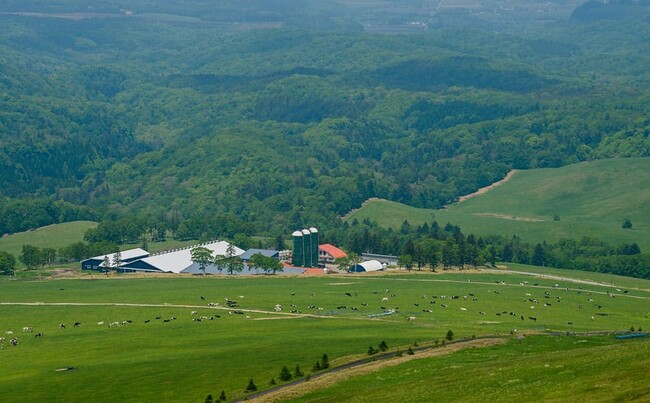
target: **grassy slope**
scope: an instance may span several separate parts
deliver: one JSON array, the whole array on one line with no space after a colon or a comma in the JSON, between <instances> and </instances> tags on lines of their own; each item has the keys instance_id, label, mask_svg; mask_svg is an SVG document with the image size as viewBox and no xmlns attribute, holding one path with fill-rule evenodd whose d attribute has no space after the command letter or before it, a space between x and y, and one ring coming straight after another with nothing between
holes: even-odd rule
<instances>
[{"instance_id":1,"label":"grassy slope","mask_svg":"<svg viewBox=\"0 0 650 403\"><path fill-rule=\"evenodd\" d=\"M406 219L415 226L431 220L432 215L443 225L448 222L461 226L464 232L484 235L499 234L507 236L518 235L528 242L551 241L563 238L597 237L613 244L624 242L637 242L643 250L650 250L650 158L604 160L578 164L556 169L539 169L519 172L508 182L481 196L476 197L442 210L419 209L388 201L369 202L361 209L352 213L348 218L362 220L369 217L383 225L397 227ZM620 225L626 217L633 221L633 230L623 230ZM513 217L517 219L483 216L478 214L490 214ZM560 215L560 221L552 221L555 214Z\"/></svg>"},{"instance_id":2,"label":"grassy slope","mask_svg":"<svg viewBox=\"0 0 650 403\"><path fill-rule=\"evenodd\" d=\"M0 369L0 395L10 397L12 401L80 401L92 396L95 401L201 401L209 392L216 396L224 389L229 398L244 397L243 390L251 376L260 388L266 388L271 378L277 378L283 364L293 369L297 363L308 373L312 365L323 353L327 353L335 364L346 357L364 355L369 346L385 340L391 348L441 338L452 328L457 337L498 333L507 334L515 327L522 331L627 329L632 325L650 329L648 305L650 291L636 290L611 300L605 293L609 287L583 285L580 291L575 284L560 280L540 279L538 286L518 284L532 278L518 274L464 273L434 274L405 274L384 276L330 276L318 278L257 277L253 278L211 277L36 281L1 281L0 302L135 303L160 304L156 307L11 305L0 305L0 331L13 330L22 343L16 348L8 347L1 351L3 365ZM331 314L332 318L307 318L275 320L249 320L240 315L223 315L220 319L198 323L191 320L190 310L197 310L201 316L216 313L205 305L210 301L223 302L225 297L239 300L243 309L271 310L276 303L317 314ZM381 304L391 307L399 306L401 313L379 320L368 320L367 314L381 312ZM543 290L551 293L553 306L545 307L527 302L526 292L543 301ZM432 295L463 295L476 294L477 300L438 300L430 305ZM24 326L31 326L47 335L40 340L19 331ZM517 316L494 314L503 311L514 311L524 316L535 315L538 321L522 320ZM133 320L131 325L108 329L107 322ZM266 313L250 313L253 319L277 317ZM179 319L168 323L155 320L156 315L167 319L173 315ZM53 369L74 366L74 371L59 373ZM650 281L639 280L639 287L650 290ZM324 311L309 310L308 305L322 306ZM405 320L410 314L418 317L414 323ZM196 305L200 307L174 307L170 304ZM69 324L66 330L57 329L60 322ZM76 321L83 322L78 329L69 325ZM430 307L433 313L423 312L422 307ZM598 312L609 314L589 319ZM603 304L600 312L594 304ZM385 295L389 303L380 302ZM348 309L335 309L344 304Z\"/></svg>"},{"instance_id":3,"label":"grassy slope","mask_svg":"<svg viewBox=\"0 0 650 403\"><path fill-rule=\"evenodd\" d=\"M507 344L486 349L469 349L446 356L417 360L344 381L332 387L303 396L299 401L337 402L342 401L395 401L406 402L439 401L616 401L645 400L650 397L650 387L646 380L646 372L650 364L650 339L642 340L616 341L612 337L594 338L537 336L527 338L522 341L512 340Z\"/></svg>"},{"instance_id":4,"label":"grassy slope","mask_svg":"<svg viewBox=\"0 0 650 403\"><path fill-rule=\"evenodd\" d=\"M73 243L82 241L84 233L90 228L94 228L99 224L91 221L75 221L43 227L33 230L4 236L0 238L0 250L8 252L17 257L21 254L22 246L27 244L43 248L45 247L58 249Z\"/></svg>"}]
</instances>

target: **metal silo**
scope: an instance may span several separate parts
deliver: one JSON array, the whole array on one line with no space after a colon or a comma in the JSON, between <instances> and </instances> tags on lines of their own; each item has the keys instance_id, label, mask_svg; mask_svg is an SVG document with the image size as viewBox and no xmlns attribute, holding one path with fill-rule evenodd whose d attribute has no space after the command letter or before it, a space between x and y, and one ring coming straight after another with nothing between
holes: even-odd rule
<instances>
[{"instance_id":1,"label":"metal silo","mask_svg":"<svg viewBox=\"0 0 650 403\"><path fill-rule=\"evenodd\" d=\"M304 262L303 267L312 267L311 239L310 232L307 228L302 230L303 237L303 241L304 249L303 248L304 256Z\"/></svg>"},{"instance_id":2,"label":"metal silo","mask_svg":"<svg viewBox=\"0 0 650 403\"><path fill-rule=\"evenodd\" d=\"M304 239L302 231L296 231L292 233L293 242L292 265L295 267L302 267L304 264L304 244L303 246Z\"/></svg>"},{"instance_id":3,"label":"metal silo","mask_svg":"<svg viewBox=\"0 0 650 403\"><path fill-rule=\"evenodd\" d=\"M309 229L310 233L311 243L311 259L312 267L318 267L319 257L319 234L317 229L313 227Z\"/></svg>"}]
</instances>

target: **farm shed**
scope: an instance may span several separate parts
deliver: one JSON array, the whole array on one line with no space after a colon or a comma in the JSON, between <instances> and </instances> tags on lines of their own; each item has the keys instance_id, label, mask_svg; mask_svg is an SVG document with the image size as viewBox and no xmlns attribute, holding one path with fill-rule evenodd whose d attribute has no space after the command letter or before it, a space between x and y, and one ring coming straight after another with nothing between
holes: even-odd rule
<instances>
[{"instance_id":1,"label":"farm shed","mask_svg":"<svg viewBox=\"0 0 650 403\"><path fill-rule=\"evenodd\" d=\"M323 244L319 246L319 261L326 263L332 263L338 258L342 258L347 257L347 254L343 251L335 246L330 244Z\"/></svg>"},{"instance_id":2,"label":"farm shed","mask_svg":"<svg viewBox=\"0 0 650 403\"><path fill-rule=\"evenodd\" d=\"M82 261L81 266L81 270L104 270L109 269L104 267L104 261L107 256L109 261L112 265L115 259L116 251L115 253L93 257ZM131 250L120 251L120 260L123 264L132 262L149 256L150 253L140 248L130 249Z\"/></svg>"},{"instance_id":3,"label":"farm shed","mask_svg":"<svg viewBox=\"0 0 650 403\"><path fill-rule=\"evenodd\" d=\"M355 265L350 268L350 272L371 272L384 270L385 268L384 264L383 264L377 260L370 260L368 261L362 262Z\"/></svg>"},{"instance_id":4,"label":"farm shed","mask_svg":"<svg viewBox=\"0 0 650 403\"><path fill-rule=\"evenodd\" d=\"M158 272L179 273L202 274L198 264L194 263L191 259L191 250L199 246L211 250L213 256L220 255L226 255L226 251L230 244L225 241L213 241L207 243L190 246L160 253L123 265L122 271L127 272ZM220 273L214 265L207 265L205 271L207 273ZM241 256L245 251L235 246L234 245L235 256Z\"/></svg>"}]
</instances>

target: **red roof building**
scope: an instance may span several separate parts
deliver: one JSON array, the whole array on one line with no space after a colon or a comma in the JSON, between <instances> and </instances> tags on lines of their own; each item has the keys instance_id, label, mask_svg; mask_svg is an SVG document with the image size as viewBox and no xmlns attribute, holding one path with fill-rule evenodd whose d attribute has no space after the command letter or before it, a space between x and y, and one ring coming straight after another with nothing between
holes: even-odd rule
<instances>
[{"instance_id":1,"label":"red roof building","mask_svg":"<svg viewBox=\"0 0 650 403\"><path fill-rule=\"evenodd\" d=\"M340 249L330 244L323 244L319 246L319 262L330 263L334 263L335 259L347 257L346 253Z\"/></svg>"}]
</instances>

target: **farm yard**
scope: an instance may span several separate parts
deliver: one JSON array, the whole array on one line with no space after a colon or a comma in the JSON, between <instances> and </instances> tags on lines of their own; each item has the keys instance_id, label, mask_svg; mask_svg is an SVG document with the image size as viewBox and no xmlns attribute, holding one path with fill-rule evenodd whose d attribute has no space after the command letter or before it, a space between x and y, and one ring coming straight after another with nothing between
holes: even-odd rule
<instances>
[{"instance_id":1,"label":"farm yard","mask_svg":"<svg viewBox=\"0 0 650 403\"><path fill-rule=\"evenodd\" d=\"M582 333L609 331L620 332L650 328L650 282L642 280L626 283L616 277L612 288L603 277L585 283L591 274L575 272L578 283L569 271L553 271L560 279L504 272L405 273L372 275L335 275L316 277L181 277L81 279L0 282L0 337L7 339L1 352L0 395L15 401L77 401L91 398L96 401L203 401L208 394L216 397L224 390L228 400L247 399L246 386L252 378L260 391L272 387L271 382L283 384L279 377L283 365L293 372L298 365L305 375L313 373L313 366L327 353L332 367L368 357L369 348L384 342L389 352L443 343L450 329L455 340L492 335L504 337L505 345L461 350L452 354L411 361L373 373L350 378L325 394L334 400L347 396L369 377L388 376L399 384L403 370L419 374L439 373L464 400L472 396L462 395L468 376L455 377L449 367L458 366L469 373L491 372L486 362L493 360L505 377L523 369L527 357L545 368L540 355L551 354L550 365L560 365L563 350L578 364L588 358L611 365L619 354L625 365L616 369L616 376L625 377L647 364L648 338L624 342L616 341L612 335L589 337ZM427 397L424 385L427 377L413 376L417 401ZM549 369L548 375L535 385L558 381ZM522 390L507 398L535 396ZM635 376L625 384L634 389ZM10 338L17 339L17 346L9 345ZM578 336L548 337L570 333Z\"/></svg>"}]
</instances>

